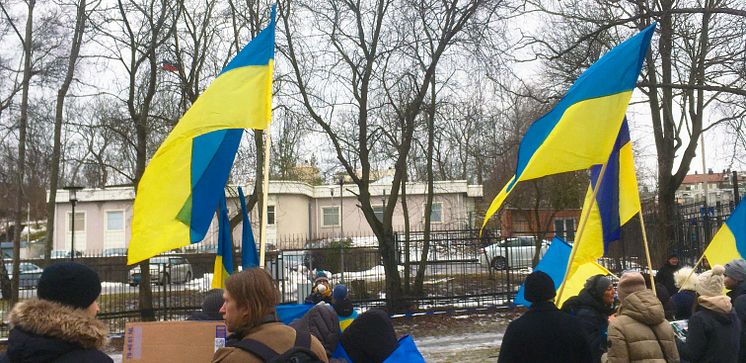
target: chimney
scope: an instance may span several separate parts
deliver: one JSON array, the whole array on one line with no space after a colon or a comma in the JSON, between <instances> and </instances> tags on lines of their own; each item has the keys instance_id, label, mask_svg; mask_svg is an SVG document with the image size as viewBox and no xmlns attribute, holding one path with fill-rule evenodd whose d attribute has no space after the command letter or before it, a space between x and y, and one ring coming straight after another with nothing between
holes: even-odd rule
<instances>
[{"instance_id":1,"label":"chimney","mask_svg":"<svg viewBox=\"0 0 746 363\"><path fill-rule=\"evenodd\" d=\"M713 174L713 170L710 168L708 168L708 174L711 175Z\"/></svg>"},{"instance_id":2,"label":"chimney","mask_svg":"<svg viewBox=\"0 0 746 363\"><path fill-rule=\"evenodd\" d=\"M694 175L698 175L698 171L696 169L694 172Z\"/></svg>"}]
</instances>

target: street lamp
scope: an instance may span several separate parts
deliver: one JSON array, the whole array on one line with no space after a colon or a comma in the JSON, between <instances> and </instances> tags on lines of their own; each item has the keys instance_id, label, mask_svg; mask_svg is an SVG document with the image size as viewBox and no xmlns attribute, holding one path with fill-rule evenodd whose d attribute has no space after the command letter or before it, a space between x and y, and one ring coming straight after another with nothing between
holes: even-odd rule
<instances>
[{"instance_id":1,"label":"street lamp","mask_svg":"<svg viewBox=\"0 0 746 363\"><path fill-rule=\"evenodd\" d=\"M340 175L338 178L339 187L340 193L339 191L340 201L340 239L341 241L344 237L343 216L343 192L344 176Z\"/></svg>"},{"instance_id":2,"label":"street lamp","mask_svg":"<svg viewBox=\"0 0 746 363\"><path fill-rule=\"evenodd\" d=\"M71 253L70 258L72 262L75 256L75 250L74 246L75 238L75 206L78 200L77 195L77 191L83 189L83 187L77 186L67 186L62 189L69 191L68 192L68 199L71 204L72 208L71 225Z\"/></svg>"}]
</instances>

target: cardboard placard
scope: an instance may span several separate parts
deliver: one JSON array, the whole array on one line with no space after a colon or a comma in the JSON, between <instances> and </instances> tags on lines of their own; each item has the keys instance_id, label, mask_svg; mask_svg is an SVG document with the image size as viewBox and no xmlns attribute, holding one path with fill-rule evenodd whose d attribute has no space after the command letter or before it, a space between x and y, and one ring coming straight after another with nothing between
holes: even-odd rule
<instances>
[{"instance_id":1,"label":"cardboard placard","mask_svg":"<svg viewBox=\"0 0 746 363\"><path fill-rule=\"evenodd\" d=\"M194 362L207 362L211 361L215 351L225 346L227 331L225 324L221 321L170 321L166 322L130 322L126 323L123 352L123 362L151 363Z\"/></svg>"}]
</instances>

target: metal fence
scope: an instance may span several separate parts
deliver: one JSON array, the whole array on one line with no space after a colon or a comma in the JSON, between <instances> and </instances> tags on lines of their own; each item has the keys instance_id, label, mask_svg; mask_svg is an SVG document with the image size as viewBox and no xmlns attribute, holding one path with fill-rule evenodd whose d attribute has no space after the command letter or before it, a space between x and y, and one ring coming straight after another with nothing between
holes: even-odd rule
<instances>
[{"instance_id":1,"label":"metal fence","mask_svg":"<svg viewBox=\"0 0 746 363\"><path fill-rule=\"evenodd\" d=\"M428 252L424 253L426 241L423 232L395 233L395 240L398 257L398 270L409 312L423 312L440 310L503 307L510 303L519 285L548 247L552 233L515 233L522 236L499 237L489 231L481 237L476 229L435 230L430 235ZM353 238L316 240L301 244L307 248L272 250L266 254L266 268L278 284L282 303L301 303L310 292L315 270L329 271L331 284L346 283L354 304L365 307L382 306L386 301L386 276L375 238L357 236ZM204 295L210 288L215 254L196 251L163 255L153 259L151 267L153 302L153 312L157 320L182 320L200 308ZM112 332L122 332L126 322L141 320L137 267L126 266L126 257L90 253L75 259L97 271L102 281L102 293L99 299L100 318L108 323ZM717 229L727 218L734 206L722 205L707 209L694 205L680 207L673 247L685 260L697 258ZM611 245L607 256L600 262L614 273L631 268L644 268L645 262L639 235L639 224L632 223L624 228L621 240ZM33 264L21 278L24 282L20 295L21 299L36 297L35 281L41 273L32 266L45 267L45 260L29 259L21 262ZM7 336L7 324L0 326L0 336ZM236 250L234 266L239 266L240 253ZM646 217L649 232L655 220ZM2 310L0 318L6 322L7 309ZM421 293L417 293L418 281L421 285Z\"/></svg>"}]
</instances>

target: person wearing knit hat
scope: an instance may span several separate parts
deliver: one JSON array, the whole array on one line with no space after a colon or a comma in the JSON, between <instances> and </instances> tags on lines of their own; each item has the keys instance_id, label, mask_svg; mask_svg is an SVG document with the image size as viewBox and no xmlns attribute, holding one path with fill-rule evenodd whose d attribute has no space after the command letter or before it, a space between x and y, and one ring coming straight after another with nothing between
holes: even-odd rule
<instances>
[{"instance_id":1,"label":"person wearing knit hat","mask_svg":"<svg viewBox=\"0 0 746 363\"><path fill-rule=\"evenodd\" d=\"M212 289L205 293L204 299L202 303L202 310L191 314L188 320L207 321L218 321L223 320L223 316L219 311L224 302L223 297L223 289L215 288L217 289Z\"/></svg>"},{"instance_id":2,"label":"person wearing knit hat","mask_svg":"<svg viewBox=\"0 0 746 363\"><path fill-rule=\"evenodd\" d=\"M661 283L666 289L670 293L675 292L675 284L673 274L681 267L679 258L677 254L671 252L668 256L664 264L658 270L655 276L655 281Z\"/></svg>"},{"instance_id":3,"label":"person wearing knit hat","mask_svg":"<svg viewBox=\"0 0 746 363\"><path fill-rule=\"evenodd\" d=\"M738 318L729 298L723 294L725 267L716 264L712 269L699 275L696 290L698 295L695 310L688 322L688 331L686 342L677 339L677 345L682 360L694 362L711 362L734 363L739 362L739 351L741 336L741 323Z\"/></svg>"},{"instance_id":4,"label":"person wearing knit hat","mask_svg":"<svg viewBox=\"0 0 746 363\"><path fill-rule=\"evenodd\" d=\"M576 317L560 312L552 301L555 295L555 286L553 280L545 273L541 271L535 271L526 278L524 286L524 297L532 303L530 309L520 317L510 323L503 337L499 355L498 362L592 362L593 358L590 345L583 332L579 321Z\"/></svg>"},{"instance_id":5,"label":"person wearing knit hat","mask_svg":"<svg viewBox=\"0 0 746 363\"><path fill-rule=\"evenodd\" d=\"M598 274L587 279L583 288L577 296L574 296L565 301L561 310L575 316L580 320L582 329L590 343L593 355L593 361L596 362L600 361L602 355L607 349L607 334L609 317L614 311L614 287L610 279L603 275Z\"/></svg>"},{"instance_id":6,"label":"person wearing knit hat","mask_svg":"<svg viewBox=\"0 0 746 363\"><path fill-rule=\"evenodd\" d=\"M9 315L10 332L6 351L0 362L26 362L28 358L33 357L33 361L44 362L113 362L110 358L100 350L105 345L108 332L105 324L95 318L99 310L96 300L101 293L101 283L97 273L87 266L72 262L54 263L45 268L41 275L37 289L38 298L22 301L15 305Z\"/></svg>"},{"instance_id":7,"label":"person wearing knit hat","mask_svg":"<svg viewBox=\"0 0 746 363\"><path fill-rule=\"evenodd\" d=\"M348 291L346 285L340 284L334 287L332 295L332 300L331 304L339 320L339 326L341 331L345 331L350 324L356 319L360 312L354 308L352 302L348 296Z\"/></svg>"},{"instance_id":8,"label":"person wearing knit hat","mask_svg":"<svg viewBox=\"0 0 746 363\"><path fill-rule=\"evenodd\" d=\"M725 264L724 283L725 287L730 290L727 294L731 301L742 326L742 330L740 343L741 347L739 355L739 362L746 362L746 260L742 259L735 259Z\"/></svg>"},{"instance_id":9,"label":"person wearing knit hat","mask_svg":"<svg viewBox=\"0 0 746 363\"><path fill-rule=\"evenodd\" d=\"M696 300L696 286L698 279L698 274L694 272L691 267L683 267L674 273L674 279L678 292L677 292L671 296L670 301L675 305L674 316L675 320L684 320L689 319L692 314L694 305Z\"/></svg>"},{"instance_id":10,"label":"person wearing knit hat","mask_svg":"<svg viewBox=\"0 0 746 363\"><path fill-rule=\"evenodd\" d=\"M608 362L633 362L652 361L679 362L679 356L672 327L665 318L663 306L652 290L647 289L643 275L638 272L627 272L622 275L617 286L617 291L621 303L616 318L609 323L608 336L608 351L606 358Z\"/></svg>"},{"instance_id":11,"label":"person wearing knit hat","mask_svg":"<svg viewBox=\"0 0 746 363\"><path fill-rule=\"evenodd\" d=\"M305 302L307 303L316 304L323 301L331 305L332 299L332 291L326 271L322 270L318 270L315 275L315 277L312 288L312 292L306 297Z\"/></svg>"}]
</instances>

